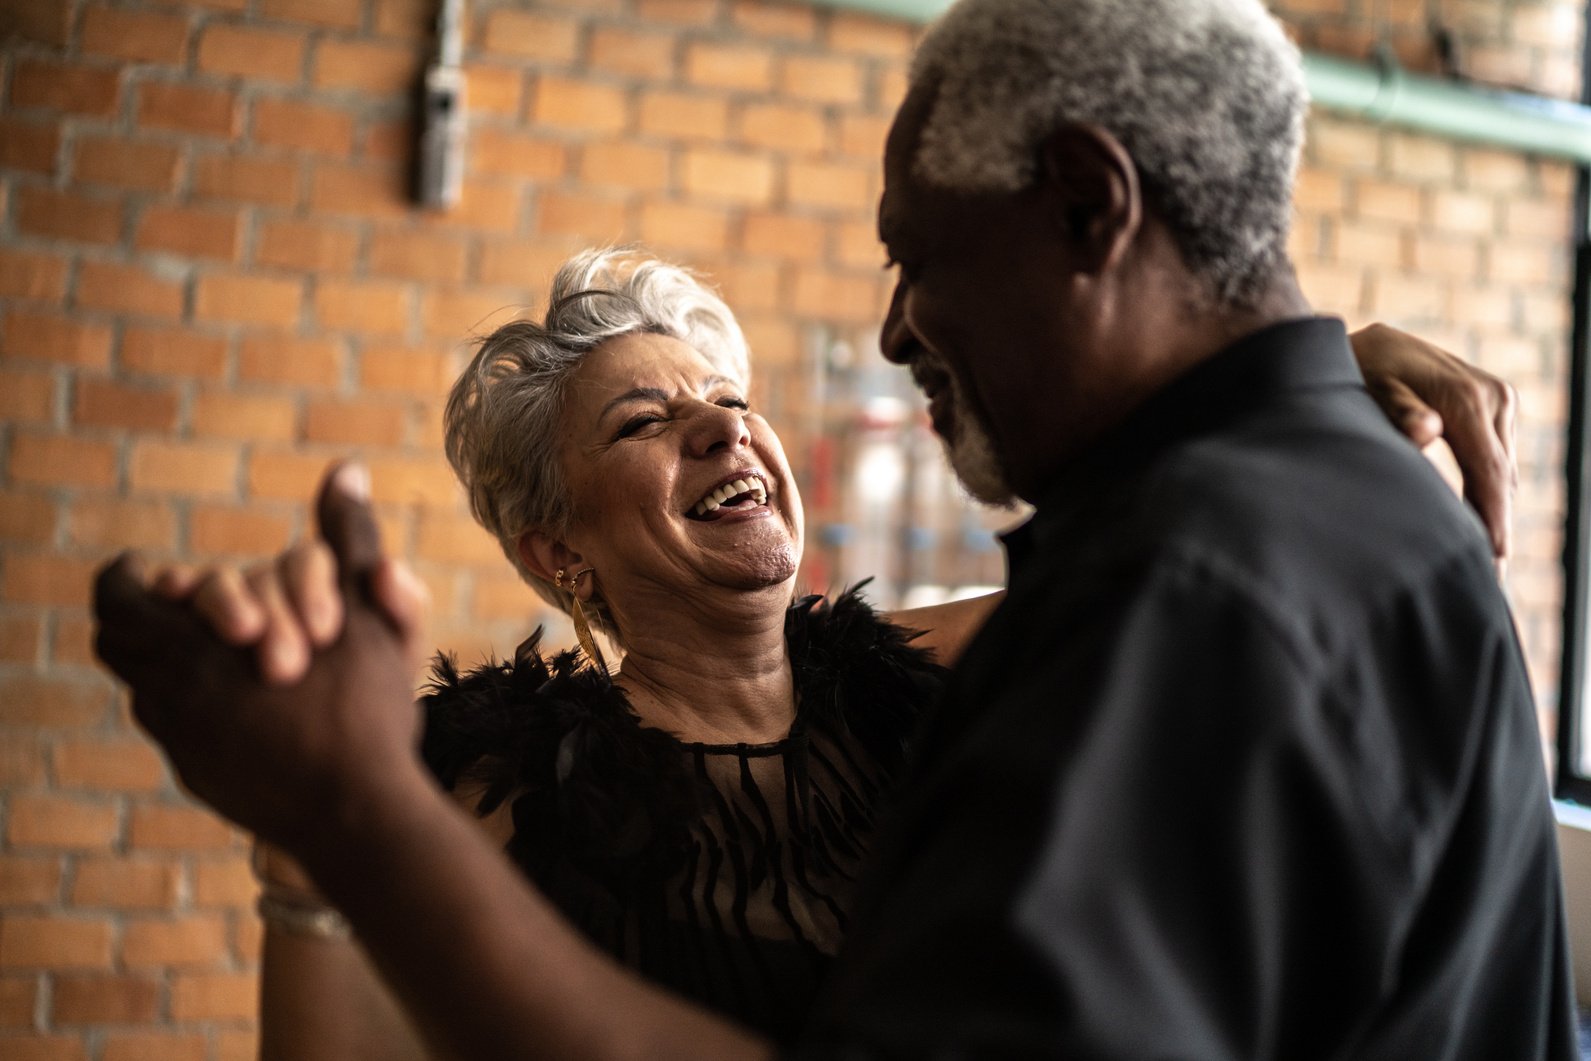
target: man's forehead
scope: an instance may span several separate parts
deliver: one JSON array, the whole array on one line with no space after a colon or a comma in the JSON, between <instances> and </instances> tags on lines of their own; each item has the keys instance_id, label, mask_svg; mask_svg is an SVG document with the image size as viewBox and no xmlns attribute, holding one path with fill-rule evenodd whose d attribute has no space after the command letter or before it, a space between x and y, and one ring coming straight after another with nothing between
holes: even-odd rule
<instances>
[{"instance_id":1,"label":"man's forehead","mask_svg":"<svg viewBox=\"0 0 1591 1061\"><path fill-rule=\"evenodd\" d=\"M880 236L888 243L906 221L906 195L913 183L912 166L923 129L929 116L934 96L934 85L916 84L911 87L896 114L886 140L884 156L884 191L880 198L878 222Z\"/></svg>"}]
</instances>

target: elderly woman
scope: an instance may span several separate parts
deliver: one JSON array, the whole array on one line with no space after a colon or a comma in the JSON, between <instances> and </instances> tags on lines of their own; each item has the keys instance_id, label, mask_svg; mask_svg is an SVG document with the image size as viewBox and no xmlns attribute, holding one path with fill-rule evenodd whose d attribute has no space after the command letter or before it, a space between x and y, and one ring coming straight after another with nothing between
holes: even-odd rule
<instances>
[{"instance_id":1,"label":"elderly woman","mask_svg":"<svg viewBox=\"0 0 1591 1061\"><path fill-rule=\"evenodd\" d=\"M796 1029L845 930L852 885L872 845L880 803L905 761L915 720L995 597L880 617L853 592L830 602L794 596L803 538L801 500L776 434L749 406L746 342L725 305L684 270L625 252L587 251L558 271L543 324L512 322L487 338L454 388L447 409L447 452L476 514L532 588L573 616L582 647L544 660L535 634L509 660L462 675L444 659L425 703L424 757L438 779L469 807L568 920L609 954L657 982L778 1039ZM263 860L265 925L263 1041L267 1057L412 1057L420 1048L306 878L280 856ZM328 553L310 544L249 575L168 571L158 582L170 596L186 596L233 643L258 645L263 668L278 683L294 682L314 648L333 642L342 621ZM396 575L377 582L388 611L412 627L413 594ZM593 625L622 650L622 664L610 666L594 646Z\"/></svg>"}]
</instances>

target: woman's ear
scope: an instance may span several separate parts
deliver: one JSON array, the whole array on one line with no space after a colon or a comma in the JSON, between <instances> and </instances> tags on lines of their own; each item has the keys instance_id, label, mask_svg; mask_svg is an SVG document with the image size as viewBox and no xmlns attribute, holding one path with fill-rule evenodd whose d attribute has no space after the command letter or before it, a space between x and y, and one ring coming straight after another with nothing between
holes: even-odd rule
<instances>
[{"instance_id":1,"label":"woman's ear","mask_svg":"<svg viewBox=\"0 0 1591 1061\"><path fill-rule=\"evenodd\" d=\"M571 575L585 566L580 555L562 542L539 530L530 530L523 533L516 542L516 551L521 561L529 571L548 582L555 582L557 571L562 570Z\"/></svg>"}]
</instances>

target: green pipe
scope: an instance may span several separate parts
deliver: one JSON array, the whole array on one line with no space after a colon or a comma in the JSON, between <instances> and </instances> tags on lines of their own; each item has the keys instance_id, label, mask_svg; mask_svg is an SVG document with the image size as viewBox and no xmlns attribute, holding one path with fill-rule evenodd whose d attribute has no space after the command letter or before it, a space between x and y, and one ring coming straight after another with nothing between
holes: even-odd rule
<instances>
[{"instance_id":1,"label":"green pipe","mask_svg":"<svg viewBox=\"0 0 1591 1061\"><path fill-rule=\"evenodd\" d=\"M1434 134L1455 140L1497 146L1525 153L1591 165L1591 107L1524 93L1497 90L1468 83L1406 73L1395 65L1359 63L1308 52L1304 57L1306 80L1314 105L1367 121ZM929 22L949 6L951 0L811 0L818 5L922 24Z\"/></svg>"}]
</instances>

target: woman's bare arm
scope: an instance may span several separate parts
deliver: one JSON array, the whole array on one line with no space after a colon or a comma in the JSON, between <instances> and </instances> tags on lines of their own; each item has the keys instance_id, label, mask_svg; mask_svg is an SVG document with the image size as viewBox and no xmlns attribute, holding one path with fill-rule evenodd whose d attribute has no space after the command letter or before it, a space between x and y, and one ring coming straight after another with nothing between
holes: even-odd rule
<instances>
[{"instance_id":1,"label":"woman's bare arm","mask_svg":"<svg viewBox=\"0 0 1591 1061\"><path fill-rule=\"evenodd\" d=\"M954 666L969 643L1005 596L1005 590L942 604L886 613L885 618L895 624L922 633L912 644L931 651L936 661L946 667Z\"/></svg>"}]
</instances>

